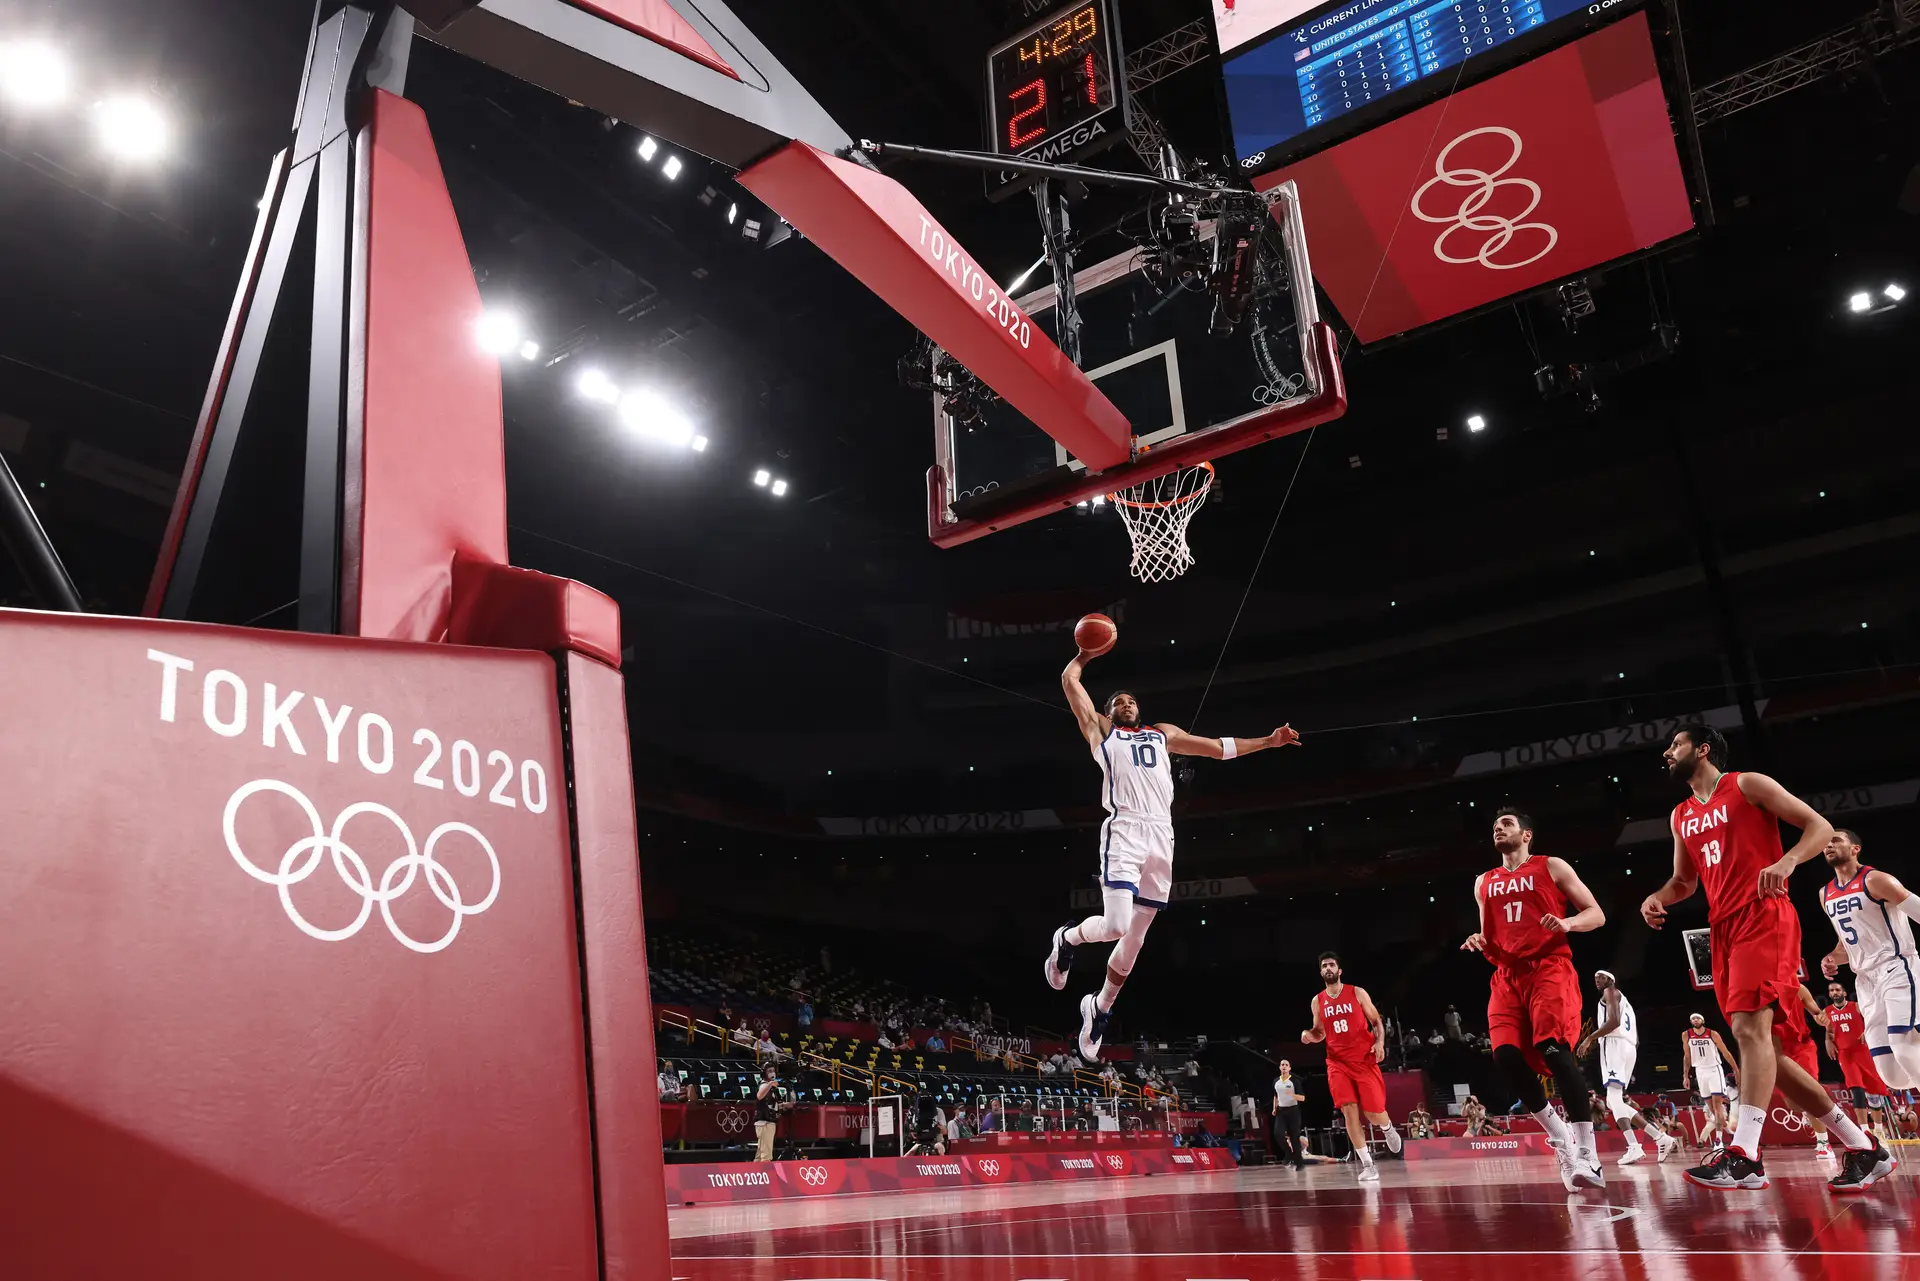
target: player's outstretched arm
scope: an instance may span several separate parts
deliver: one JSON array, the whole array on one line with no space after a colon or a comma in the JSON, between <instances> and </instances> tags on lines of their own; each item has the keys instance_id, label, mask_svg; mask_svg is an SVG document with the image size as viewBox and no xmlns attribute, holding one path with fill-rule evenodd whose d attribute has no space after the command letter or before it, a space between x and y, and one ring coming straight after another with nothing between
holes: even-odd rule
<instances>
[{"instance_id":1,"label":"player's outstretched arm","mask_svg":"<svg viewBox=\"0 0 1920 1281\"><path fill-rule=\"evenodd\" d=\"M1920 896L1915 896L1894 876L1876 869L1870 869L1867 873L1865 882L1868 893L1916 921L1920 921ZM1844 956L1844 946L1835 949Z\"/></svg>"},{"instance_id":2,"label":"player's outstretched arm","mask_svg":"<svg viewBox=\"0 0 1920 1281\"><path fill-rule=\"evenodd\" d=\"M1383 1062L1386 1050L1384 1021L1364 988L1353 987L1359 1005L1364 1015L1368 1020L1374 1034L1374 1053L1376 1062Z\"/></svg>"},{"instance_id":3,"label":"player's outstretched arm","mask_svg":"<svg viewBox=\"0 0 1920 1281\"><path fill-rule=\"evenodd\" d=\"M1311 1026L1302 1033L1301 1039L1304 1044L1314 1044L1325 1040L1326 1035L1322 1023L1319 1000L1311 1000L1310 1004L1311 1018Z\"/></svg>"},{"instance_id":4,"label":"player's outstretched arm","mask_svg":"<svg viewBox=\"0 0 1920 1281\"><path fill-rule=\"evenodd\" d=\"M1774 818L1802 830L1800 838L1779 861L1760 871L1758 885L1761 896L1781 896L1786 894L1787 880L1797 867L1821 854L1833 834L1831 823L1769 776L1744 771L1738 778L1739 789L1747 800Z\"/></svg>"},{"instance_id":5,"label":"player's outstretched arm","mask_svg":"<svg viewBox=\"0 0 1920 1281\"><path fill-rule=\"evenodd\" d=\"M1474 885L1474 894L1479 922L1479 928L1465 940L1460 949L1484 954L1489 943L1485 934L1485 905L1481 892L1485 877L1484 873L1476 878Z\"/></svg>"},{"instance_id":6,"label":"player's outstretched arm","mask_svg":"<svg viewBox=\"0 0 1920 1281\"><path fill-rule=\"evenodd\" d=\"M1584 884L1568 862L1551 856L1547 862L1550 877L1576 911L1572 917L1560 918L1547 913L1542 920L1543 926L1551 932L1577 933L1593 931L1605 924L1605 915L1590 891Z\"/></svg>"},{"instance_id":7,"label":"player's outstretched arm","mask_svg":"<svg viewBox=\"0 0 1920 1281\"><path fill-rule=\"evenodd\" d=\"M1062 686L1071 709L1085 738L1093 745L1103 741L1111 731L1111 722L1096 708L1081 679L1086 662L1097 655L1082 651L1068 664L1062 674Z\"/></svg>"},{"instance_id":8,"label":"player's outstretched arm","mask_svg":"<svg viewBox=\"0 0 1920 1281\"><path fill-rule=\"evenodd\" d=\"M1204 738L1190 734L1176 725L1162 723L1154 727L1166 735L1168 752L1177 755L1198 756L1216 759L1232 759L1268 749L1298 744L1301 736L1289 726L1282 726L1263 738Z\"/></svg>"},{"instance_id":9,"label":"player's outstretched arm","mask_svg":"<svg viewBox=\"0 0 1920 1281\"><path fill-rule=\"evenodd\" d=\"M1666 909L1674 903L1684 900L1696 892L1698 885L1698 873L1676 828L1674 832L1674 871L1670 880L1644 900L1641 909L1642 916L1650 928L1657 930L1663 927L1667 914Z\"/></svg>"}]
</instances>

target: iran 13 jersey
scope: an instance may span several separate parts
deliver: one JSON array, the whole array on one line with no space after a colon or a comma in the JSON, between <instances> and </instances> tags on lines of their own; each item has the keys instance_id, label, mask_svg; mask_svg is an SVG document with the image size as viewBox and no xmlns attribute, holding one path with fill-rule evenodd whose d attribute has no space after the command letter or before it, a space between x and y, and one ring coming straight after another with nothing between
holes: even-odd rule
<instances>
[{"instance_id":1,"label":"iran 13 jersey","mask_svg":"<svg viewBox=\"0 0 1920 1281\"><path fill-rule=\"evenodd\" d=\"M1704 802L1691 795L1675 809L1673 824L1694 865L1708 901L1710 923L1717 923L1757 901L1759 872L1782 858L1783 850L1776 819L1747 800L1738 788L1739 771L1723 772L1709 798Z\"/></svg>"},{"instance_id":2,"label":"iran 13 jersey","mask_svg":"<svg viewBox=\"0 0 1920 1281\"><path fill-rule=\"evenodd\" d=\"M1500 964L1526 961L1552 954L1571 954L1566 933L1549 930L1540 923L1546 915L1564 918L1568 913L1568 902L1550 875L1546 857L1532 855L1511 870L1503 865L1485 874L1481 883L1482 920L1489 958Z\"/></svg>"},{"instance_id":3,"label":"iran 13 jersey","mask_svg":"<svg viewBox=\"0 0 1920 1281\"><path fill-rule=\"evenodd\" d=\"M1375 1037L1352 985L1343 984L1338 994L1323 990L1318 997L1321 1026L1326 1036L1325 1047L1329 1058L1355 1064L1364 1063L1370 1065L1374 1062Z\"/></svg>"}]
</instances>

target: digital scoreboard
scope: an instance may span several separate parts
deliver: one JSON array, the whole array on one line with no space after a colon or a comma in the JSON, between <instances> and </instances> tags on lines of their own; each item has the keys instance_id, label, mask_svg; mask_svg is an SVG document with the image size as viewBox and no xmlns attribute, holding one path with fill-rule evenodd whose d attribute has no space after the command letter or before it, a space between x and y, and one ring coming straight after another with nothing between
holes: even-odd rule
<instances>
[{"instance_id":1,"label":"digital scoreboard","mask_svg":"<svg viewBox=\"0 0 1920 1281\"><path fill-rule=\"evenodd\" d=\"M1332 138L1342 118L1396 98L1424 81L1437 92L1458 76L1460 64L1573 19L1593 21L1630 8L1637 0L1350 0L1285 26L1228 57L1223 68L1236 153L1245 172L1258 172L1288 155L1300 154L1318 138ZM1419 96L1406 94L1409 105Z\"/></svg>"},{"instance_id":2,"label":"digital scoreboard","mask_svg":"<svg viewBox=\"0 0 1920 1281\"><path fill-rule=\"evenodd\" d=\"M1124 51L1113 14L1114 0L1083 0L1054 14L994 48L989 54L986 74L990 149L994 154L1055 163L1074 162L1124 138L1127 128L1127 97L1124 80ZM1032 181L1011 171L995 171L988 175L989 194L1012 194Z\"/></svg>"}]
</instances>

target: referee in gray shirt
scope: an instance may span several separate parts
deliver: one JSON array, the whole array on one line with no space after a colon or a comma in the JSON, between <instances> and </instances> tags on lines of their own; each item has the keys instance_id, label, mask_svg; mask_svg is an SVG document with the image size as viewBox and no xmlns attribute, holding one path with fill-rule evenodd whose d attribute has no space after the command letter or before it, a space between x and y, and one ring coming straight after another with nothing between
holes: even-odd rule
<instances>
[{"instance_id":1,"label":"referee in gray shirt","mask_svg":"<svg viewBox=\"0 0 1920 1281\"><path fill-rule=\"evenodd\" d=\"M1279 1074L1274 1083L1274 1136L1279 1159L1297 1169L1304 1168L1300 1092L1291 1072L1290 1062L1284 1060L1279 1063Z\"/></svg>"}]
</instances>

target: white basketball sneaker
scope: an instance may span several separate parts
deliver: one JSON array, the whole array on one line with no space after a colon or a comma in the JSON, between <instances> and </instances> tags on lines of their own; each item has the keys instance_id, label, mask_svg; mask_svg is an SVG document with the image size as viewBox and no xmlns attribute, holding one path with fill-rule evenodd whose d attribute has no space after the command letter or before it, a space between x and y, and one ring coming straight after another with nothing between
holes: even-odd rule
<instances>
[{"instance_id":1,"label":"white basketball sneaker","mask_svg":"<svg viewBox=\"0 0 1920 1281\"><path fill-rule=\"evenodd\" d=\"M1620 1158L1617 1164L1621 1166L1626 1166L1636 1164L1644 1160L1647 1154L1644 1148L1636 1143L1628 1148Z\"/></svg>"},{"instance_id":2,"label":"white basketball sneaker","mask_svg":"<svg viewBox=\"0 0 1920 1281\"><path fill-rule=\"evenodd\" d=\"M1680 1139L1672 1133L1666 1133L1657 1141L1656 1150L1657 1154L1656 1159L1658 1163L1663 1164L1667 1162L1669 1158L1680 1146Z\"/></svg>"}]
</instances>

